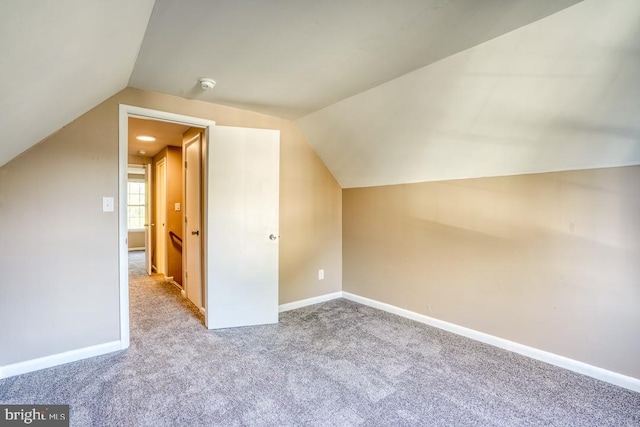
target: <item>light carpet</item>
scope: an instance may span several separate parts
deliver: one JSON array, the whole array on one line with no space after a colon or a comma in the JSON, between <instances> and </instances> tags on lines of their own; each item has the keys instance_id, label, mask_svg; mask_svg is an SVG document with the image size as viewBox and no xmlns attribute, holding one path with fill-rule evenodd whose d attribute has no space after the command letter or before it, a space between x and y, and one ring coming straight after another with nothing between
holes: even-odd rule
<instances>
[{"instance_id":1,"label":"light carpet","mask_svg":"<svg viewBox=\"0 0 640 427\"><path fill-rule=\"evenodd\" d=\"M180 296L179 290L155 276L145 276L142 253L132 253L130 266L131 320L131 346L128 350L6 379L0 381L0 403L70 404L72 426L516 426L640 426L640 394L343 299L339 299L280 314L280 324L213 331L206 330L197 309Z\"/></svg>"}]
</instances>

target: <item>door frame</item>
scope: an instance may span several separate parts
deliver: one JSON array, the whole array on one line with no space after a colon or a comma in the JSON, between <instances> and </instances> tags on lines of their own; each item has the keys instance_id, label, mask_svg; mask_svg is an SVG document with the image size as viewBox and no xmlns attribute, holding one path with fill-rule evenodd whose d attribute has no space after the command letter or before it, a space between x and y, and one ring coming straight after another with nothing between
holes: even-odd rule
<instances>
[{"instance_id":1,"label":"door frame","mask_svg":"<svg viewBox=\"0 0 640 427\"><path fill-rule=\"evenodd\" d=\"M211 120L134 106L119 103L119 129L118 133L119 145L118 219L119 225L119 299L120 321L120 341L121 349L128 348L130 343L129 285L128 276L127 212L127 176L128 154L128 121L130 117L177 123L205 129L202 151L203 197L202 203L203 219L208 217L207 187L208 183L208 149L212 132L215 122ZM205 301L209 291L207 277L207 246L206 242L207 230L207 220L202 222L202 234L204 241L202 257L203 257L202 279L204 292L203 301ZM205 313L205 325L209 326L208 309Z\"/></svg>"},{"instance_id":2,"label":"door frame","mask_svg":"<svg viewBox=\"0 0 640 427\"><path fill-rule=\"evenodd\" d=\"M199 229L203 230L204 219L202 202L203 198L203 153L202 149L204 144L202 134L199 132L188 140L183 141L182 173L183 185L183 213L187 218L190 216L188 208L189 204L187 198L189 181L187 179L187 154L188 146L198 141L199 159L198 172L200 184L199 187L199 195L200 203L198 215L199 215ZM184 297L190 300L189 296L190 290L190 284L187 277L189 253L189 245L187 241L189 238L186 219L182 222L183 230L183 248L182 255L183 275L182 279L183 287L182 293ZM200 247L199 253L200 259L200 266L199 270L200 282L200 306L198 308L202 314L206 315L205 302L202 277L205 264L203 257L203 246L204 240L202 232L199 237Z\"/></svg>"},{"instance_id":3,"label":"door frame","mask_svg":"<svg viewBox=\"0 0 640 427\"><path fill-rule=\"evenodd\" d=\"M153 190L155 203L154 216L152 223L156 223L153 231L155 239L154 252L156 272L168 278L168 261L167 238L166 232L167 226L167 157L163 157L154 163L155 173L155 183Z\"/></svg>"},{"instance_id":4,"label":"door frame","mask_svg":"<svg viewBox=\"0 0 640 427\"><path fill-rule=\"evenodd\" d=\"M152 192L152 164L150 163L145 164L145 268L148 275L152 275L152 259L151 255L152 241L152 232L151 228L152 220L151 216L153 212L151 190Z\"/></svg>"}]
</instances>

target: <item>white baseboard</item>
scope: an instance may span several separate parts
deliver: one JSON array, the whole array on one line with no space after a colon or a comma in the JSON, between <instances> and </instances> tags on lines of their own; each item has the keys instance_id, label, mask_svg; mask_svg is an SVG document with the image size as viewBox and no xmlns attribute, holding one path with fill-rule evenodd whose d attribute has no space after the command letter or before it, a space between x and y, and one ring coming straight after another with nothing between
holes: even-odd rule
<instances>
[{"instance_id":1,"label":"white baseboard","mask_svg":"<svg viewBox=\"0 0 640 427\"><path fill-rule=\"evenodd\" d=\"M407 318L478 341L513 352L572 371L610 383L633 391L640 392L640 379L635 378L614 372L542 350L521 344L468 328L420 314L388 304L346 292L343 292L343 298Z\"/></svg>"},{"instance_id":2,"label":"white baseboard","mask_svg":"<svg viewBox=\"0 0 640 427\"><path fill-rule=\"evenodd\" d=\"M293 302L279 305L279 312L283 312L300 308L310 305L316 304L343 297L343 292L340 291L332 293L319 296Z\"/></svg>"},{"instance_id":3,"label":"white baseboard","mask_svg":"<svg viewBox=\"0 0 640 427\"><path fill-rule=\"evenodd\" d=\"M186 290L180 286L177 282L173 281L171 282L180 289L181 295L184 299L188 299L187 297ZM205 307L198 307L198 309L203 316L206 316L206 311Z\"/></svg>"},{"instance_id":4,"label":"white baseboard","mask_svg":"<svg viewBox=\"0 0 640 427\"><path fill-rule=\"evenodd\" d=\"M109 353L124 349L120 340L83 348L25 361L3 366L0 366L0 379L35 371L72 362Z\"/></svg>"},{"instance_id":5,"label":"white baseboard","mask_svg":"<svg viewBox=\"0 0 640 427\"><path fill-rule=\"evenodd\" d=\"M594 378L640 393L640 379L624 375L535 348L434 318L371 299L346 292L337 292L279 305L279 313L343 297L349 300L413 320L472 339L510 351ZM0 367L0 379L35 371L46 368L60 365L124 349L120 340L65 352Z\"/></svg>"}]
</instances>

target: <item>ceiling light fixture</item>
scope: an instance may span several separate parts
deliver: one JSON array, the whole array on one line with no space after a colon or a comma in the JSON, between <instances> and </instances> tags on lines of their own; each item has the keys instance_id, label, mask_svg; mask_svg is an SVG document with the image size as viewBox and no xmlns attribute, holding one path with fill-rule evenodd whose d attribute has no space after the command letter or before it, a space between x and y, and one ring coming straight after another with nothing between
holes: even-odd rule
<instances>
[{"instance_id":1,"label":"ceiling light fixture","mask_svg":"<svg viewBox=\"0 0 640 427\"><path fill-rule=\"evenodd\" d=\"M147 152L143 150L139 150L136 152L140 155L145 155L146 153Z\"/></svg>"},{"instance_id":2,"label":"ceiling light fixture","mask_svg":"<svg viewBox=\"0 0 640 427\"><path fill-rule=\"evenodd\" d=\"M156 138L152 136L142 135L138 136L135 138L141 141L152 142L156 140Z\"/></svg>"},{"instance_id":3,"label":"ceiling light fixture","mask_svg":"<svg viewBox=\"0 0 640 427\"><path fill-rule=\"evenodd\" d=\"M199 78L199 83L200 87L204 90L208 90L213 89L216 84L216 83L213 79L205 78L201 78L200 80Z\"/></svg>"}]
</instances>

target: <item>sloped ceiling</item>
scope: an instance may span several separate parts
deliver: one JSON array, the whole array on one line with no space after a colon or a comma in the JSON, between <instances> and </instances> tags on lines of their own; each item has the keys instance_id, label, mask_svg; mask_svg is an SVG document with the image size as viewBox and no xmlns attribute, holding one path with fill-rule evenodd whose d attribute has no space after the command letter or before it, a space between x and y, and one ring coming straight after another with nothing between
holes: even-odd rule
<instances>
[{"instance_id":1,"label":"sloped ceiling","mask_svg":"<svg viewBox=\"0 0 640 427\"><path fill-rule=\"evenodd\" d=\"M640 164L640 0L587 0L558 13L332 105L298 120L298 124L343 188L601 167Z\"/></svg>"},{"instance_id":2,"label":"sloped ceiling","mask_svg":"<svg viewBox=\"0 0 640 427\"><path fill-rule=\"evenodd\" d=\"M539 19L578 2L578 0L270 0L211 1L207 0L157 0L130 82L133 87L233 106L291 119L297 118ZM218 82L214 91L204 92L197 83L199 77L210 77Z\"/></svg>"},{"instance_id":3,"label":"sloped ceiling","mask_svg":"<svg viewBox=\"0 0 640 427\"><path fill-rule=\"evenodd\" d=\"M633 0L418 0L381 1L241 0L232 1L172 0L109 1L63 0L10 0L0 4L0 166L127 85L295 119L342 187L353 187L639 163L639 114L640 2ZM214 91L204 92L196 86L198 77L210 77L219 81Z\"/></svg>"},{"instance_id":4,"label":"sloped ceiling","mask_svg":"<svg viewBox=\"0 0 640 427\"><path fill-rule=\"evenodd\" d=\"M154 0L120 0L98 1L76 0L9 0L0 2L0 125L0 166L117 92L127 86L154 4Z\"/></svg>"}]
</instances>

